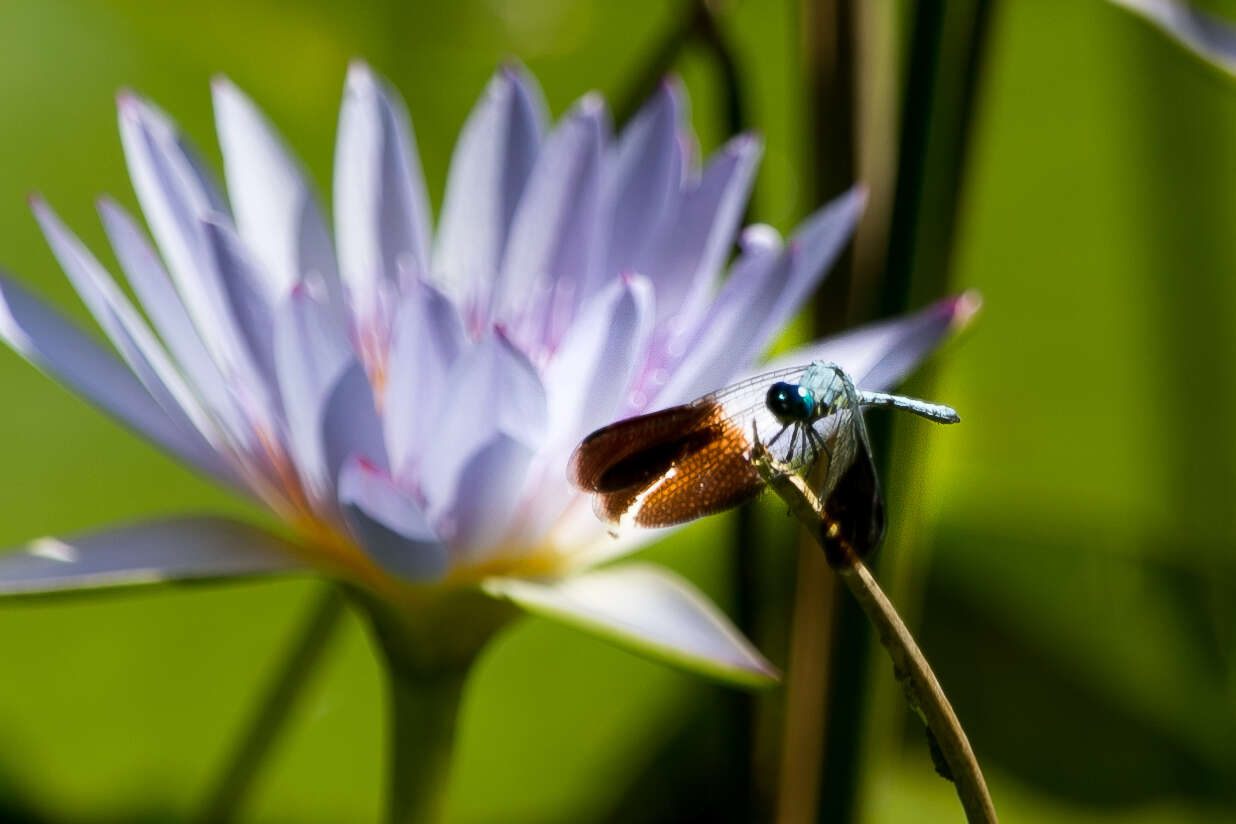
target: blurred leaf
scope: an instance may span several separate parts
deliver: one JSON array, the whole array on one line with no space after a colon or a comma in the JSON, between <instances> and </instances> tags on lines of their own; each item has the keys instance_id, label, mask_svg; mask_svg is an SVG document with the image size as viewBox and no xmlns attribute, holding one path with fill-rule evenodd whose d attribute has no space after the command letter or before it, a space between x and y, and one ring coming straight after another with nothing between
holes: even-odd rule
<instances>
[{"instance_id":1,"label":"blurred leaf","mask_svg":"<svg viewBox=\"0 0 1236 824\"><path fill-rule=\"evenodd\" d=\"M1236 97L1230 84L1185 59L1140 23L1096 4L1045 2L1001 5L955 277L985 293L983 321L944 368L939 394L960 409L967 426L963 437L933 438L935 484L926 506L938 519L936 566L925 607L925 644L984 762L1044 791L1127 813L1135 804L1154 809L1181 795L1232 806L1236 772L1236 700L1231 600L1236 595L1231 494L1236 462L1230 422L1236 415L1236 375L1232 371L1235 250L1228 241L1236 216L1230 144L1236 137Z\"/></svg>"}]
</instances>

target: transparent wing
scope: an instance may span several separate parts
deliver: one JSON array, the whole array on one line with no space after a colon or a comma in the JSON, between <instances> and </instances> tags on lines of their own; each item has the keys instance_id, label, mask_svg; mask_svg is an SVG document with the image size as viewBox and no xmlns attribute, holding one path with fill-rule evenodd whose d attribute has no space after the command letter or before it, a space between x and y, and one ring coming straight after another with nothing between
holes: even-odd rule
<instances>
[{"instance_id":1,"label":"transparent wing","mask_svg":"<svg viewBox=\"0 0 1236 824\"><path fill-rule=\"evenodd\" d=\"M750 439L754 431L774 458L789 471L807 475L824 504L826 514L840 528L840 537L862 557L874 549L882 538L885 525L884 510L868 435L862 413L863 397L847 374L834 364L819 362L807 366L780 370L760 375L700 399L697 403L721 405L726 417ZM768 388L778 380L806 386L822 407L831 411L810 424L783 425L767 407L765 399Z\"/></svg>"},{"instance_id":2,"label":"transparent wing","mask_svg":"<svg viewBox=\"0 0 1236 824\"><path fill-rule=\"evenodd\" d=\"M870 452L861 413L861 396L846 373L833 363L818 363L772 371L748 379L696 400L691 407L718 405L726 418L750 440L754 436L758 437L776 461L795 471L805 471L822 458L828 462L830 483L835 483L837 472L843 471L860 451ZM832 411L814 422L811 434L806 433L806 425L783 425L767 406L766 399L769 388L778 381L803 385L812 392L819 405ZM820 489L824 495L830 485Z\"/></svg>"},{"instance_id":3,"label":"transparent wing","mask_svg":"<svg viewBox=\"0 0 1236 824\"><path fill-rule=\"evenodd\" d=\"M834 364L816 363L807 370L802 379L820 401L833 411L816 423L817 432L822 426L826 455L816 461L817 487L827 516L839 531L838 542L846 544L862 558L873 551L882 539L885 527L884 509L868 434L863 416L863 397L847 374Z\"/></svg>"},{"instance_id":4,"label":"transparent wing","mask_svg":"<svg viewBox=\"0 0 1236 824\"><path fill-rule=\"evenodd\" d=\"M700 398L690 406L718 406L725 417L749 442L754 433L765 445L774 459L797 470L803 469L811 460L804 460L799 443L802 438L795 439L790 427L784 427L768 408L766 401L769 388L776 382L798 383L811 367L805 365L772 371L752 377Z\"/></svg>"}]
</instances>

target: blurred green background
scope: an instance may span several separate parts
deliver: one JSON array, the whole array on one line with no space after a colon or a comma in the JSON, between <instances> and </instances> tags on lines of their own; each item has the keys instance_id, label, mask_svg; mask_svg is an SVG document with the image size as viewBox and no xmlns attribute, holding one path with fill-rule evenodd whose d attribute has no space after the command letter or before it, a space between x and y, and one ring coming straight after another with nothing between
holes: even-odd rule
<instances>
[{"instance_id":1,"label":"blurred green background","mask_svg":"<svg viewBox=\"0 0 1236 824\"><path fill-rule=\"evenodd\" d=\"M986 770L997 808L1006 822L1236 821L1236 198L1236 83L1101 0L1005 0L996 4L978 88L949 285L981 289L986 306L975 327L908 387L957 406L965 424L945 431L899 420L894 438L890 548L913 558L903 602ZM217 165L208 78L223 71L261 104L322 185L329 181L337 110L347 60L362 55L395 83L408 101L432 198L439 203L455 133L497 62L515 54L539 77L555 114L590 87L623 101L683 12L676 3L534 0L433 3L224 0L181 7L135 0L3 0L0 24L0 263L82 321L86 316L42 241L23 198L35 189L110 263L92 204L105 191L135 209L115 127L114 92L131 86L164 106ZM0 819L97 822L185 820L200 804L319 584L299 580L0 605ZM743 765L741 695L530 618L492 644L470 681L448 813L450 822L706 821L721 816L753 773L767 796L776 747L764 745L754 772ZM0 547L166 512L206 511L265 517L200 481L3 350L0 354ZM375 821L380 813L383 695L369 639L352 618L335 639L244 814L253 822ZM732 43L751 120L768 141L751 216L786 230L815 205L802 180L809 152L799 3L746 1L725 7L720 24ZM951 787L934 776L923 740L877 663L883 686L866 728L860 800L865 822L961 821ZM683 572L732 612L731 520L716 518L645 553ZM723 141L722 89L708 59L691 49L678 62L705 150ZM766 598L784 599L793 567L792 536L776 506L764 505ZM764 626L760 644L783 666L785 626ZM1208 4L1236 16L1236 2Z\"/></svg>"}]
</instances>

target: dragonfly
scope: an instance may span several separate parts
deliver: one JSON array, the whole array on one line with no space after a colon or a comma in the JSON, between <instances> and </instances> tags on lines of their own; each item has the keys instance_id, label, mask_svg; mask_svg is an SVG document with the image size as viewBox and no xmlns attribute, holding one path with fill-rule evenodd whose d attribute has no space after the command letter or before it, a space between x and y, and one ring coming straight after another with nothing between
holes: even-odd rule
<instances>
[{"instance_id":1,"label":"dragonfly","mask_svg":"<svg viewBox=\"0 0 1236 824\"><path fill-rule=\"evenodd\" d=\"M616 526L667 527L723 511L754 499L765 485L752 462L752 448L758 438L780 471L812 475L832 527L861 557L874 550L884 535L885 514L862 408L870 406L894 407L940 423L959 423L960 417L951 407L904 396L858 389L848 374L834 362L817 361L807 365L773 371L742 381L689 403L630 418L600 428L583 439L571 457L567 474L575 485L594 496L594 509L599 518Z\"/></svg>"}]
</instances>

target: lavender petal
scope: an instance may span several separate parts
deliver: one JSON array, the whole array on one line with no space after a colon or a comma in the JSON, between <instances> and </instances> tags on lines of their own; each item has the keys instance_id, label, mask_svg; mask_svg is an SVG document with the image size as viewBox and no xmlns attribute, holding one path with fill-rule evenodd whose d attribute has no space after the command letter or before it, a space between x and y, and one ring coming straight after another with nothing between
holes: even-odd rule
<instances>
[{"instance_id":1,"label":"lavender petal","mask_svg":"<svg viewBox=\"0 0 1236 824\"><path fill-rule=\"evenodd\" d=\"M183 301L206 346L218 363L230 366L240 359L238 351L242 346L227 308L223 288L213 267L207 264L200 222L203 217L217 212L213 204L214 197L203 185L198 171L182 149L174 125L151 106L129 94L118 97L119 118L122 142L132 181L145 215Z\"/></svg>"},{"instance_id":2,"label":"lavender petal","mask_svg":"<svg viewBox=\"0 0 1236 824\"><path fill-rule=\"evenodd\" d=\"M359 60L349 67L340 119L335 158L334 185L335 226L342 280L353 297L362 326L374 322L384 288L381 283L399 284L401 278L424 278L428 275L430 226L428 199L410 121L398 95Z\"/></svg>"},{"instance_id":3,"label":"lavender petal","mask_svg":"<svg viewBox=\"0 0 1236 824\"><path fill-rule=\"evenodd\" d=\"M353 360L330 387L322 413L321 430L322 449L327 477L332 485L336 484L343 465L350 456L358 456L382 472L389 473L389 463L382 437L382 423L377 413L371 385L364 369L358 361Z\"/></svg>"},{"instance_id":4,"label":"lavender petal","mask_svg":"<svg viewBox=\"0 0 1236 824\"><path fill-rule=\"evenodd\" d=\"M553 439L572 444L593 429L613 419L625 399L635 372L642 362L652 331L654 296L652 286L646 278L634 275L617 278L591 301L571 328L544 374Z\"/></svg>"},{"instance_id":5,"label":"lavender petal","mask_svg":"<svg viewBox=\"0 0 1236 824\"><path fill-rule=\"evenodd\" d=\"M692 182L682 195L672 219L664 221L639 269L656 282L658 326L678 314L688 321L695 320L714 285L729 253L746 205L762 149L761 141L752 136L740 136L730 141L714 158L697 181Z\"/></svg>"},{"instance_id":6,"label":"lavender petal","mask_svg":"<svg viewBox=\"0 0 1236 824\"><path fill-rule=\"evenodd\" d=\"M709 311L702 317L693 340L685 346L686 354L657 402L670 404L688 400L731 381L736 371L753 362L829 269L855 229L866 200L865 190L858 186L809 217L774 260L768 248L756 246L736 264Z\"/></svg>"},{"instance_id":7,"label":"lavender petal","mask_svg":"<svg viewBox=\"0 0 1236 824\"><path fill-rule=\"evenodd\" d=\"M327 227L313 191L300 166L287 149L282 139L253 102L225 77L219 76L212 83L217 128L227 182L240 237L256 258L263 280L259 283L269 304L277 303L310 271L331 280L337 278Z\"/></svg>"},{"instance_id":8,"label":"lavender petal","mask_svg":"<svg viewBox=\"0 0 1236 824\"><path fill-rule=\"evenodd\" d=\"M396 312L392 341L388 357L383 420L385 440L396 478L404 478L428 443L433 426L437 420L437 406L448 390L447 374L467 342L463 327L453 305L443 294L427 284L421 283L404 296Z\"/></svg>"},{"instance_id":9,"label":"lavender petal","mask_svg":"<svg viewBox=\"0 0 1236 824\"><path fill-rule=\"evenodd\" d=\"M643 252L656 231L676 209L683 178L683 160L678 135L685 114L682 103L683 92L675 82L666 80L623 130L606 168L604 181L610 224L606 263L601 275L608 277L637 268L643 261Z\"/></svg>"},{"instance_id":10,"label":"lavender petal","mask_svg":"<svg viewBox=\"0 0 1236 824\"><path fill-rule=\"evenodd\" d=\"M422 455L419 481L428 503L431 516L436 517L453 506L463 468L476 452L497 434L505 434L536 452L545 441L548 415L545 391L535 367L504 336L495 334L485 338L465 350L450 370L442 403L437 408L437 424Z\"/></svg>"},{"instance_id":11,"label":"lavender petal","mask_svg":"<svg viewBox=\"0 0 1236 824\"><path fill-rule=\"evenodd\" d=\"M527 472L534 456L533 450L509 435L499 432L477 450L461 468L452 504L442 519L451 526L450 543L463 558L475 558L486 553L492 553L510 527L525 493Z\"/></svg>"},{"instance_id":12,"label":"lavender petal","mask_svg":"<svg viewBox=\"0 0 1236 824\"><path fill-rule=\"evenodd\" d=\"M225 221L212 217L201 222L208 252L212 256L214 268L218 272L231 315L248 352L264 383L274 386L276 379L276 369L274 361L272 290L268 289L258 265L250 258L249 253L234 229Z\"/></svg>"},{"instance_id":13,"label":"lavender petal","mask_svg":"<svg viewBox=\"0 0 1236 824\"><path fill-rule=\"evenodd\" d=\"M1185 48L1231 75L1236 75L1236 27L1221 18L1182 0L1109 0L1115 5L1120 6L1150 22Z\"/></svg>"},{"instance_id":14,"label":"lavender petal","mask_svg":"<svg viewBox=\"0 0 1236 824\"><path fill-rule=\"evenodd\" d=\"M20 551L0 553L0 596L24 596L165 583L189 580L227 579L296 570L301 566L292 546L276 536L252 526L216 517L184 517L143 523L65 539L46 537L29 542Z\"/></svg>"},{"instance_id":15,"label":"lavender petal","mask_svg":"<svg viewBox=\"0 0 1236 824\"><path fill-rule=\"evenodd\" d=\"M98 261L44 201L34 198L32 208L54 254L82 299L108 337L150 394L179 428L197 434L208 442L213 449L221 443L218 431L143 320Z\"/></svg>"},{"instance_id":16,"label":"lavender petal","mask_svg":"<svg viewBox=\"0 0 1236 824\"><path fill-rule=\"evenodd\" d=\"M465 306L473 307L489 298L489 292L498 275L514 217L540 149L545 120L544 105L534 79L519 67L504 67L495 74L466 121L453 152L438 233L435 272L444 290Z\"/></svg>"},{"instance_id":17,"label":"lavender petal","mask_svg":"<svg viewBox=\"0 0 1236 824\"><path fill-rule=\"evenodd\" d=\"M405 579L423 583L441 580L450 565L447 547L437 539L422 510L412 499L396 486L387 474L361 460L353 458L344 463L339 480L339 501L350 532L370 556L388 572Z\"/></svg>"},{"instance_id":18,"label":"lavender petal","mask_svg":"<svg viewBox=\"0 0 1236 824\"><path fill-rule=\"evenodd\" d=\"M196 469L228 485L237 485L235 473L199 434L176 424L151 396L129 369L47 305L22 289L8 277L0 274L0 336L19 354L83 397L151 441Z\"/></svg>"},{"instance_id":19,"label":"lavender petal","mask_svg":"<svg viewBox=\"0 0 1236 824\"><path fill-rule=\"evenodd\" d=\"M487 578L482 587L492 596L509 600L532 613L572 626L642 655L709 676L746 686L768 686L777 682L779 674L702 594L679 576L650 565L630 564L583 573L558 580L530 580L510 578Z\"/></svg>"},{"instance_id":20,"label":"lavender petal","mask_svg":"<svg viewBox=\"0 0 1236 824\"><path fill-rule=\"evenodd\" d=\"M870 324L827 339L796 348L759 367L755 373L822 360L837 363L864 389L879 391L889 389L898 383L950 335L967 325L981 307L981 300L977 292L970 291L938 301L917 312Z\"/></svg>"},{"instance_id":21,"label":"lavender petal","mask_svg":"<svg viewBox=\"0 0 1236 824\"><path fill-rule=\"evenodd\" d=\"M129 282L155 328L189 381L229 437L245 451L253 446L253 433L230 393L218 365L208 352L160 261L132 217L113 201L104 197L99 201L98 208L106 232Z\"/></svg>"},{"instance_id":22,"label":"lavender petal","mask_svg":"<svg viewBox=\"0 0 1236 824\"><path fill-rule=\"evenodd\" d=\"M602 152L608 128L603 103L592 95L580 101L545 142L516 212L492 305L492 317L509 326L517 340L540 347L568 320L576 304L588 296L595 283L600 264L596 241L598 237Z\"/></svg>"},{"instance_id":23,"label":"lavender petal","mask_svg":"<svg viewBox=\"0 0 1236 824\"><path fill-rule=\"evenodd\" d=\"M334 478L324 450L323 423L331 393L343 374L356 360L345 333L331 307L312 296L307 288L297 287L274 312L274 348L279 388L287 426L288 447L303 483L316 500L331 500Z\"/></svg>"}]
</instances>

